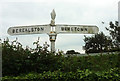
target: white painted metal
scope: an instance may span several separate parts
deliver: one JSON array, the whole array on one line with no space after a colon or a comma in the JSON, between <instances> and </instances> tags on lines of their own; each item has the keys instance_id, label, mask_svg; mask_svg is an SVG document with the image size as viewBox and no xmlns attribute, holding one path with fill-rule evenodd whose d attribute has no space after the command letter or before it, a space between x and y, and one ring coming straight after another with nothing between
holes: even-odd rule
<instances>
[{"instance_id":1,"label":"white painted metal","mask_svg":"<svg viewBox=\"0 0 120 81\"><path fill-rule=\"evenodd\" d=\"M10 27L8 30L8 34L13 35L18 35L31 34L39 34L48 33L52 30L51 29L50 25L32 25L30 26L24 26Z\"/></svg>"},{"instance_id":2,"label":"white painted metal","mask_svg":"<svg viewBox=\"0 0 120 81\"><path fill-rule=\"evenodd\" d=\"M56 14L54 8L53 11L51 13L51 19L54 20L55 20Z\"/></svg>"},{"instance_id":3,"label":"white painted metal","mask_svg":"<svg viewBox=\"0 0 120 81\"><path fill-rule=\"evenodd\" d=\"M93 34L98 33L99 30L97 26L91 25L56 25L56 32L59 33L64 33L71 34L69 33L74 34Z\"/></svg>"}]
</instances>

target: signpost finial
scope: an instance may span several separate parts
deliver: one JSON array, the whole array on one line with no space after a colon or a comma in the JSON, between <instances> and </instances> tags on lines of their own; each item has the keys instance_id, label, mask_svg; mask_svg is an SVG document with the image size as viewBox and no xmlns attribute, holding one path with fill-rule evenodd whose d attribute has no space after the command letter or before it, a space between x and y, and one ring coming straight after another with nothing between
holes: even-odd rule
<instances>
[{"instance_id":1,"label":"signpost finial","mask_svg":"<svg viewBox=\"0 0 120 81\"><path fill-rule=\"evenodd\" d=\"M54 8L53 11L51 13L51 20L52 18L50 25L53 26L55 25L55 20L56 14Z\"/></svg>"},{"instance_id":2,"label":"signpost finial","mask_svg":"<svg viewBox=\"0 0 120 81\"><path fill-rule=\"evenodd\" d=\"M51 16L52 20L55 20L56 14L54 8L52 12L51 11Z\"/></svg>"}]
</instances>

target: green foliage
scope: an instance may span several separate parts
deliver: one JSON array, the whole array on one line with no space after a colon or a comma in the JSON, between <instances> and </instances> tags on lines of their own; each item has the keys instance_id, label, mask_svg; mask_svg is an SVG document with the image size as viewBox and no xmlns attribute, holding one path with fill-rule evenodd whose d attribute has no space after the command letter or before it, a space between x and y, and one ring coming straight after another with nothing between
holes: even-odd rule
<instances>
[{"instance_id":1,"label":"green foliage","mask_svg":"<svg viewBox=\"0 0 120 81\"><path fill-rule=\"evenodd\" d=\"M32 49L28 47L25 48L27 49L23 49L21 44L16 40L11 43L10 42L9 40L4 40L3 44L2 45L2 55L3 53L2 58L3 76L8 75L15 75L15 76L20 74L22 73L26 73L34 71L35 72L39 72L37 73L41 72L46 71L52 70L51 71L55 69L52 67L57 67L53 65L57 64L54 62L57 62L58 58L58 57L48 51L46 47L41 47L38 42L40 41L36 40L38 41L33 43L37 46L36 47L35 49Z\"/></svg>"},{"instance_id":2,"label":"green foliage","mask_svg":"<svg viewBox=\"0 0 120 81\"><path fill-rule=\"evenodd\" d=\"M112 46L112 39L110 37L106 36L105 36L103 32L96 34L91 37L86 37L86 35L84 40L85 44L85 49L86 53L96 53L105 52L109 52L111 50Z\"/></svg>"},{"instance_id":3,"label":"green foliage","mask_svg":"<svg viewBox=\"0 0 120 81\"><path fill-rule=\"evenodd\" d=\"M108 30L113 40L112 41L116 49L117 46L117 51L120 51L120 27L118 25L118 21L115 21L115 24L112 22L109 23L109 27L107 28L106 26L106 30Z\"/></svg>"},{"instance_id":4,"label":"green foliage","mask_svg":"<svg viewBox=\"0 0 120 81\"><path fill-rule=\"evenodd\" d=\"M101 73L95 72L97 73L92 72L87 69L83 71L84 70L79 70L79 69L75 72L67 72L65 73L58 70L53 72L50 71L41 73L40 74L36 73L30 73L28 74L15 77L6 76L2 78L2 81L6 81L7 80L11 81L16 80L33 81L42 81L40 80L49 81L47 80L52 81L119 81L120 79L120 69L116 68L112 69L108 70L110 71L106 71Z\"/></svg>"},{"instance_id":5,"label":"green foliage","mask_svg":"<svg viewBox=\"0 0 120 81\"><path fill-rule=\"evenodd\" d=\"M28 79L28 77L32 79L32 78L37 77L37 79L42 79L38 77L42 77L48 79L48 78L50 75L50 79L54 77L55 78L58 80L59 77L62 77L59 79L63 80L72 79L76 79L76 75L78 78L79 72L83 71L82 72L85 78L87 74L92 78L91 76L99 76L93 73L98 72L110 72L108 71L112 68L120 68L120 54L116 53L117 54L109 54L97 56L88 56L78 57L74 56L66 57L62 56L61 52L56 54L56 55L46 50L46 49L39 45L36 45L36 43L33 44L37 46L36 47L35 49L31 49L28 47L24 49L23 49L22 45L15 40L13 43L9 43L11 42L9 40L5 40L2 45L3 58L2 65L2 70L4 79L6 78L10 78L14 79L14 78L19 79ZM11 78L13 77L4 77L5 76L18 76L13 78ZM83 75L81 74L80 74L81 76ZM20 74L25 74L23 75ZM92 71L92 75L91 73ZM31 73L32 72L34 73ZM49 76L48 75L49 73ZM25 76L27 77L24 77ZM66 78L67 76L67 79Z\"/></svg>"}]
</instances>

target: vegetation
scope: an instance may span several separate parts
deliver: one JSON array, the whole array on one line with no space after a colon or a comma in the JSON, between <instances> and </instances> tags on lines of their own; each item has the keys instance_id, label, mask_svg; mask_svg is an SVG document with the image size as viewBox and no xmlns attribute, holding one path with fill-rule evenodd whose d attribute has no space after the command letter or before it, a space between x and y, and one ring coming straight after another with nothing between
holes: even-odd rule
<instances>
[{"instance_id":1,"label":"vegetation","mask_svg":"<svg viewBox=\"0 0 120 81\"><path fill-rule=\"evenodd\" d=\"M36 42L32 43L37 46L35 47L37 48L33 49L26 47L24 50L21 44L16 40L11 43L10 42L7 38L2 44L2 58L2 63L3 81L10 80L8 81L12 81L14 79L23 79L29 81L34 80L32 81L41 80L50 80L54 81L59 80L66 80L68 81L73 79L83 81L89 80L90 81L98 80L102 81L111 80L118 80L120 79L119 75L120 71L120 54L119 52L115 54L98 55L94 56L90 56L76 57L77 56L71 57L64 57L60 52L55 55L47 50L47 47L41 46L40 46L39 42L39 38Z\"/></svg>"},{"instance_id":2,"label":"vegetation","mask_svg":"<svg viewBox=\"0 0 120 81\"><path fill-rule=\"evenodd\" d=\"M86 37L86 35L84 39L85 45L85 49L86 53L96 53L107 52L111 52L120 51L120 26L119 28L118 23L116 20L115 24L112 22L110 22L109 27L106 27L106 30L109 31L110 35L111 36L104 36L106 35L102 32L94 35L90 37Z\"/></svg>"},{"instance_id":3,"label":"vegetation","mask_svg":"<svg viewBox=\"0 0 120 81\"><path fill-rule=\"evenodd\" d=\"M112 22L110 22L109 26L110 25L108 29L106 26L106 30L108 30L113 40L112 43L113 41L114 47L115 48L117 48L117 50L120 50L120 27L118 26L118 22L116 20L115 24Z\"/></svg>"},{"instance_id":4,"label":"vegetation","mask_svg":"<svg viewBox=\"0 0 120 81\"><path fill-rule=\"evenodd\" d=\"M35 73L31 73L24 75L22 75L15 77L8 76L2 78L4 79L2 81L10 80L9 81L17 80L20 79L18 80L31 81L39 81L43 80L44 81L49 81L47 80L52 81L118 81L120 80L120 76L119 72L120 74L120 69L116 68L112 69L111 69L108 71L100 73L92 72L87 69L83 71L82 70L78 70L75 72L67 72L65 73L58 70L58 71L51 72L51 71L40 73L41 74Z\"/></svg>"},{"instance_id":5,"label":"vegetation","mask_svg":"<svg viewBox=\"0 0 120 81\"><path fill-rule=\"evenodd\" d=\"M96 34L91 37L86 37L86 35L84 40L85 42L85 49L86 53L95 53L106 52L110 52L111 51L113 46L112 45L112 39L110 37L106 36L105 35L102 31L101 33Z\"/></svg>"}]
</instances>

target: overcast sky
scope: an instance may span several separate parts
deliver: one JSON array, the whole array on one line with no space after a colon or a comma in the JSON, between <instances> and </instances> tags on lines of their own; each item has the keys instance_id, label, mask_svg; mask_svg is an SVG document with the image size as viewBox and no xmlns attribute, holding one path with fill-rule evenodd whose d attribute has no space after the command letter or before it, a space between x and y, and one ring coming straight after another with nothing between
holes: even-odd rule
<instances>
[{"instance_id":1,"label":"overcast sky","mask_svg":"<svg viewBox=\"0 0 120 81\"><path fill-rule=\"evenodd\" d=\"M51 13L53 9L55 9L56 15L55 23L58 24L78 25L95 25L99 27L99 31L101 32L101 31L108 35L108 33L105 29L106 26L110 26L107 24L111 21L113 21L113 22L118 20L118 1L120 0L0 0L0 38L4 39L4 38L8 37L11 41L18 37L18 41L25 45L27 45L31 47L33 47L32 43L37 40L38 37L40 37L40 44L43 45L43 43L47 41L48 43L49 44L50 44L49 37L47 34L36 34L15 36L11 36L7 34L7 31L9 27L16 26L38 25L40 25L49 24L51 19L50 13ZM79 52L83 52L82 47L84 44L83 37L84 39L84 34L59 34L57 35L56 46L56 50L59 49L64 51L72 49L77 51ZM100 23L102 22L105 22L105 24ZM90 35L85 35L88 36L92 36Z\"/></svg>"}]
</instances>

